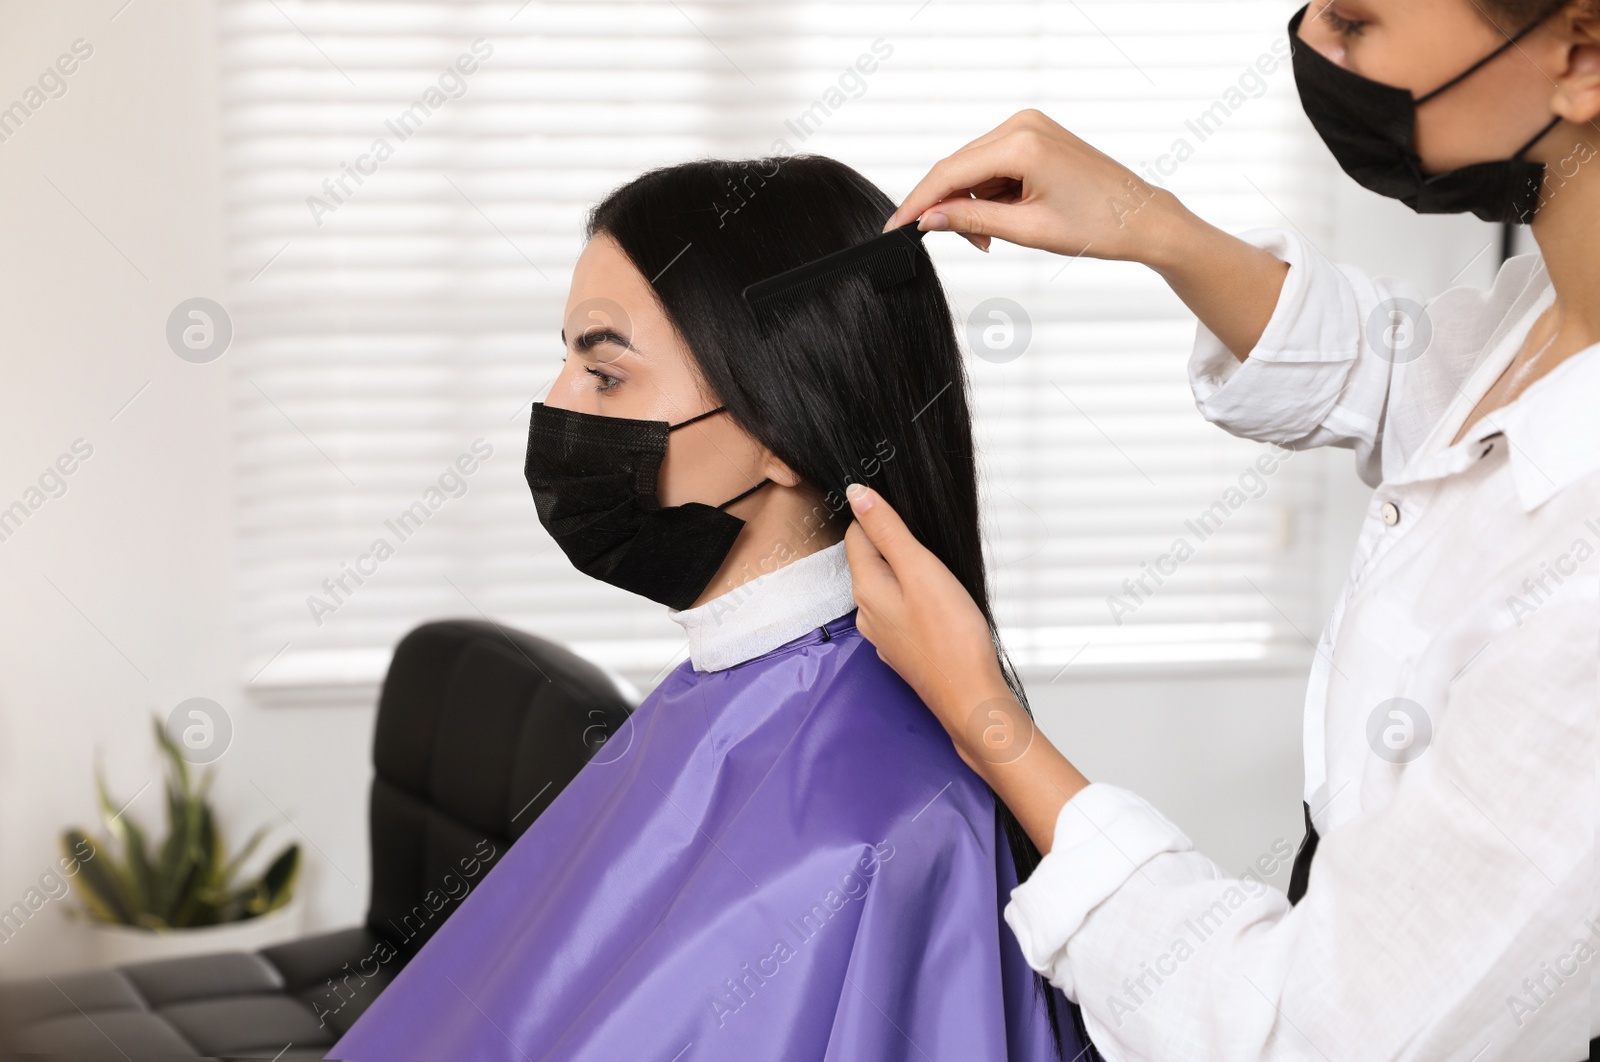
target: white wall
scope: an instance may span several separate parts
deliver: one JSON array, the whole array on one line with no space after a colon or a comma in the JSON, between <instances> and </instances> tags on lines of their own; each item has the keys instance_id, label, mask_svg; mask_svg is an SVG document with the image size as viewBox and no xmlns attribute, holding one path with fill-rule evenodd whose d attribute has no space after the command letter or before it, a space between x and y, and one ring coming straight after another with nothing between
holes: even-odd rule
<instances>
[{"instance_id":1,"label":"white wall","mask_svg":"<svg viewBox=\"0 0 1600 1062\"><path fill-rule=\"evenodd\" d=\"M281 840L296 835L273 805L298 822L310 861L306 880L315 922L350 922L360 915L365 889L364 797L371 711L264 710L250 705L240 690L232 595L231 466L227 361L195 366L176 357L163 338L167 315L179 301L198 295L225 298L219 255L214 25L205 0L114 0L88 3L0 5L0 99L10 101L80 37L94 52L67 80L67 94L48 101L0 146L4 232L0 242L0 333L7 386L0 388L0 506L18 500L46 467L81 437L93 448L60 497L45 502L0 548L0 799L0 906L9 906L51 866L62 827L98 825L91 771L97 750L104 754L111 791L126 800L159 775L148 720L189 697L206 696L225 706L236 731L216 783L219 808L236 835L276 818ZM52 902L0 948L0 978L75 966L77 939L59 924L66 903ZM139 795L129 813L158 823L162 806L159 782Z\"/></svg>"},{"instance_id":2,"label":"white wall","mask_svg":"<svg viewBox=\"0 0 1600 1062\"><path fill-rule=\"evenodd\" d=\"M1244 675L1173 671L1158 679L1067 677L1052 685L1034 684L1028 692L1042 729L1091 780L1111 783L1139 792L1188 833L1197 848L1229 872L1242 872L1283 838L1297 848L1303 833L1301 815L1300 711L1305 687L1304 669L1283 669ZM1268 879L1283 888L1288 884L1288 865Z\"/></svg>"},{"instance_id":3,"label":"white wall","mask_svg":"<svg viewBox=\"0 0 1600 1062\"><path fill-rule=\"evenodd\" d=\"M0 147L5 229L0 245L0 325L8 386L0 390L0 506L18 499L46 466L81 437L94 448L62 496L48 501L0 548L0 788L0 907L20 898L55 859L57 835L67 824L96 825L91 766L101 750L114 793L125 799L159 776L147 720L191 696L209 697L224 706L236 731L216 783L219 806L234 835L269 820L304 847L310 929L354 923L364 912L367 876L365 822L372 716L370 701L267 708L242 688L235 632L227 359L201 366L182 361L165 345L164 323L175 304L196 295L227 299L220 256L213 13L206 0L99 0L92 4L26 4L1 2L0 100L9 100L79 37L95 48L60 99L51 99ZM1145 792L1227 869L1241 869L1280 838L1299 840L1301 668L1239 672L1164 672L1129 678L1075 671L1032 691L1045 731L1093 776ZM1494 233L1468 219L1423 219L1332 180L1328 190L1346 210L1336 231L1318 237L1327 253L1440 288L1465 266L1461 281L1486 282L1497 248L1468 267L1470 254ZM57 901L0 946L0 979L68 969L82 962ZM1323 583L1332 594L1366 497L1344 453L1320 465L1327 488ZM151 785L129 812L154 824L162 801Z\"/></svg>"}]
</instances>

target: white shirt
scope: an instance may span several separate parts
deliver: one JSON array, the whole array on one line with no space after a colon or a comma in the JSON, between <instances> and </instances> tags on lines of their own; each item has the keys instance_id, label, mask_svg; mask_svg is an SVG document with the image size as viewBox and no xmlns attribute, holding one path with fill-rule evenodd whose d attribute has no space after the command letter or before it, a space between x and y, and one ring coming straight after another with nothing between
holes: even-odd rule
<instances>
[{"instance_id":1,"label":"white shirt","mask_svg":"<svg viewBox=\"0 0 1600 1062\"><path fill-rule=\"evenodd\" d=\"M692 667L699 672L721 671L768 653L855 609L850 572L844 542L839 542L780 567L694 608L679 611L669 610L669 616L686 631Z\"/></svg>"},{"instance_id":2,"label":"white shirt","mask_svg":"<svg viewBox=\"0 0 1600 1062\"><path fill-rule=\"evenodd\" d=\"M1426 304L1408 286L1332 265L1292 233L1263 230L1245 236L1291 265L1274 313L1258 345L1242 365L1202 326L1189 369L1200 412L1234 434L1297 448L1331 444L1354 449L1362 478L1376 487L1344 589L1318 646L1305 705L1305 795L1320 837L1307 894L1296 907L1258 879L1293 859L1286 843L1232 874L1200 854L1173 824L1133 792L1094 782L1062 807L1050 852L1004 911L1030 963L1081 1003L1090 1034L1111 1062L1201 1060L1574 1060L1584 1058L1597 1020L1591 977L1600 963L1600 891L1595 868L1600 674L1600 346L1577 354L1449 445L1470 410L1507 365L1554 292L1537 255L1507 262L1489 292L1455 288Z\"/></svg>"}]
</instances>

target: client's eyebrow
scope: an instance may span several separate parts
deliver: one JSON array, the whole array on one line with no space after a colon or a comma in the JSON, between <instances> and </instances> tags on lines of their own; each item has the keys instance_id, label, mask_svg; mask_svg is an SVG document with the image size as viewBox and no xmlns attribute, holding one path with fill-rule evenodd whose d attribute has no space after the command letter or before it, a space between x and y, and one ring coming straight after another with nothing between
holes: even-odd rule
<instances>
[{"instance_id":1,"label":"client's eyebrow","mask_svg":"<svg viewBox=\"0 0 1600 1062\"><path fill-rule=\"evenodd\" d=\"M571 341L571 348L580 353L585 353L597 346L608 343L617 345L629 351L638 352L626 336L607 325L583 331ZM565 330L562 328L561 335L563 346L568 346Z\"/></svg>"}]
</instances>

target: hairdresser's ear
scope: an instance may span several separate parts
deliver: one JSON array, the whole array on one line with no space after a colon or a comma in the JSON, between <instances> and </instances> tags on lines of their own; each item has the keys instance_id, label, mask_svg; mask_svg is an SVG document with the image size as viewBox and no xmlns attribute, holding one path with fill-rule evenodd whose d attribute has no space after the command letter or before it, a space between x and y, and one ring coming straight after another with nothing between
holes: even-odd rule
<instances>
[{"instance_id":1,"label":"hairdresser's ear","mask_svg":"<svg viewBox=\"0 0 1600 1062\"><path fill-rule=\"evenodd\" d=\"M1566 69L1555 76L1556 89L1552 99L1552 109L1569 123L1586 124L1600 116L1600 16L1574 12L1563 16L1567 22L1561 28L1568 51Z\"/></svg>"},{"instance_id":2,"label":"hairdresser's ear","mask_svg":"<svg viewBox=\"0 0 1600 1062\"><path fill-rule=\"evenodd\" d=\"M771 453L766 452L760 472L763 477L782 487L790 488L798 486L802 482L801 477L791 470L788 465Z\"/></svg>"}]
</instances>

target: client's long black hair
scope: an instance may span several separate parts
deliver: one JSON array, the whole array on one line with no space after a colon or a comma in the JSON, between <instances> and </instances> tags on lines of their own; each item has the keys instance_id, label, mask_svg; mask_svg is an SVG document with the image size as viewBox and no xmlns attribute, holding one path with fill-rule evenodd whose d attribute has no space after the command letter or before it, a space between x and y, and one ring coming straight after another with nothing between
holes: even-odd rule
<instances>
[{"instance_id":1,"label":"client's long black hair","mask_svg":"<svg viewBox=\"0 0 1600 1062\"><path fill-rule=\"evenodd\" d=\"M966 379L949 306L925 249L911 281L878 292L864 276L845 276L763 327L740 296L745 285L877 236L896 205L866 178L842 163L815 155L734 161L696 161L647 172L608 195L591 213L587 235L609 234L647 279L694 356L706 386L744 429L827 499L821 511L842 532L851 515L842 493L853 480L873 486L898 510L911 532L955 574L994 629L982 548L975 453ZM1041 855L1007 807L995 800L1019 881L1027 879ZM1056 993L1036 975L1059 1056L1062 1036ZM1025 691L995 636L1007 682L1026 710ZM1070 1016L1082 1034L1081 1013L1072 1005Z\"/></svg>"}]
</instances>

